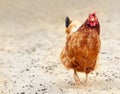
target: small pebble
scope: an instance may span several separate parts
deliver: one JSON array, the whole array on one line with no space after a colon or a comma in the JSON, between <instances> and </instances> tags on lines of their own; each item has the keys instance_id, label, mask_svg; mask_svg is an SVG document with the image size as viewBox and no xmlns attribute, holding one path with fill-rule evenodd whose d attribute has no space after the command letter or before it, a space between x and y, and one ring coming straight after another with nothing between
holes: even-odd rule
<instances>
[{"instance_id":1,"label":"small pebble","mask_svg":"<svg viewBox=\"0 0 120 94\"><path fill-rule=\"evenodd\" d=\"M98 74L100 73L96 72L96 76L98 76Z\"/></svg>"},{"instance_id":2,"label":"small pebble","mask_svg":"<svg viewBox=\"0 0 120 94\"><path fill-rule=\"evenodd\" d=\"M108 81L108 79L105 80Z\"/></svg>"},{"instance_id":3,"label":"small pebble","mask_svg":"<svg viewBox=\"0 0 120 94\"><path fill-rule=\"evenodd\" d=\"M29 71L29 69L26 69L26 71Z\"/></svg>"},{"instance_id":4,"label":"small pebble","mask_svg":"<svg viewBox=\"0 0 120 94\"><path fill-rule=\"evenodd\" d=\"M25 94L25 92L21 92L20 94Z\"/></svg>"},{"instance_id":5,"label":"small pebble","mask_svg":"<svg viewBox=\"0 0 120 94\"><path fill-rule=\"evenodd\" d=\"M42 86L42 84L39 85Z\"/></svg>"},{"instance_id":6,"label":"small pebble","mask_svg":"<svg viewBox=\"0 0 120 94\"><path fill-rule=\"evenodd\" d=\"M48 90L45 88L43 89L40 90L43 91Z\"/></svg>"}]
</instances>

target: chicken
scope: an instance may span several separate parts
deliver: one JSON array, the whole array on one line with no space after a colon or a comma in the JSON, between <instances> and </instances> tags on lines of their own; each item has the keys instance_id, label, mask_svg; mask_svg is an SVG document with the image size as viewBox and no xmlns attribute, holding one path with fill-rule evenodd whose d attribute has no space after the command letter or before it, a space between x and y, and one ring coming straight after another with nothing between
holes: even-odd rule
<instances>
[{"instance_id":1,"label":"chicken","mask_svg":"<svg viewBox=\"0 0 120 94\"><path fill-rule=\"evenodd\" d=\"M61 53L60 54L60 58L63 65L68 69L73 69L74 71L74 75L75 83L78 85L82 84L82 85L86 86L87 84L88 78L88 74L95 69L95 67L97 63L98 55L100 51L101 44L100 39L100 27L98 19L96 15L96 13L90 13L87 19L81 26L76 23L72 24L74 23L68 18L70 17L66 17L66 31L67 35L66 44ZM81 82L77 73L79 72L84 72L86 74L86 78L84 82ZM76 30L73 32L71 32L72 28L73 26ZM76 28L74 27L75 25L76 27Z\"/></svg>"}]
</instances>

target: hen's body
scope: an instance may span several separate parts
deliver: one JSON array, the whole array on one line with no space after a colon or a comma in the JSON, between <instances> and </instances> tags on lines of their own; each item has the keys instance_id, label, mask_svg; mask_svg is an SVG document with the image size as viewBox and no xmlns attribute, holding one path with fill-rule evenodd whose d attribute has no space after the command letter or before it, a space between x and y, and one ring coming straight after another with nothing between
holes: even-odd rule
<instances>
[{"instance_id":1,"label":"hen's body","mask_svg":"<svg viewBox=\"0 0 120 94\"><path fill-rule=\"evenodd\" d=\"M74 73L75 81L78 83L80 83L79 76L78 78L77 72L85 72L87 74L94 70L98 56L100 50L100 46L101 42L100 44L99 31L100 33L99 22L98 25L94 27L90 27L87 23L87 19L86 22L80 27L79 28L77 31L72 33L68 35L65 48L62 50L61 55L61 60L64 65L65 66L69 69L74 69ZM86 78L87 80L87 75Z\"/></svg>"},{"instance_id":2,"label":"hen's body","mask_svg":"<svg viewBox=\"0 0 120 94\"><path fill-rule=\"evenodd\" d=\"M71 68L69 67L73 68L78 71L81 72L89 73L90 71L91 73L92 69L93 71L96 64L97 59L100 48L100 41L98 33L96 32L96 28L86 28L86 26L84 26L80 27L77 31L78 32L73 32L68 38L66 44L66 49L68 53L68 55L71 60L71 66L68 67Z\"/></svg>"}]
</instances>

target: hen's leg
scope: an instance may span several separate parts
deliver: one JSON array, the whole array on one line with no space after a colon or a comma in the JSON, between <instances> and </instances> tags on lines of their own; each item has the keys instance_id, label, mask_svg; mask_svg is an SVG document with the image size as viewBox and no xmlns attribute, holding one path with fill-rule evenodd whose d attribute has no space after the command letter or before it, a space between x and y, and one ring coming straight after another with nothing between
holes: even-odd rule
<instances>
[{"instance_id":1,"label":"hen's leg","mask_svg":"<svg viewBox=\"0 0 120 94\"><path fill-rule=\"evenodd\" d=\"M75 82L78 86L79 84L80 86L81 82L77 73L75 69L74 72L74 76Z\"/></svg>"},{"instance_id":2,"label":"hen's leg","mask_svg":"<svg viewBox=\"0 0 120 94\"><path fill-rule=\"evenodd\" d=\"M86 78L84 82L83 81L83 86L87 86L88 78L88 74L86 72Z\"/></svg>"}]
</instances>

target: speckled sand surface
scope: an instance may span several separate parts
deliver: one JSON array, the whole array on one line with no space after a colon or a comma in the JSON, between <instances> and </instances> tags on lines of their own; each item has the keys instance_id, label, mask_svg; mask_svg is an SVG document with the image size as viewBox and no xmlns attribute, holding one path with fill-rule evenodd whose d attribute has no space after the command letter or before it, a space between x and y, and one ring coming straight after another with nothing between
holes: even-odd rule
<instances>
[{"instance_id":1,"label":"speckled sand surface","mask_svg":"<svg viewBox=\"0 0 120 94\"><path fill-rule=\"evenodd\" d=\"M0 94L120 94L120 4L120 0L58 0L0 0ZM67 70L60 62L59 55L62 48L64 46L66 34L65 35L64 18L69 15L71 19L78 20L82 23L85 21L88 15L91 11L96 11L100 21L101 27L101 36L102 46L100 54L99 62L99 66L96 71L95 71L90 74L89 83L87 87L80 86L78 87L74 86L73 71L71 70ZM82 81L84 79L85 75L81 73L78 73Z\"/></svg>"}]
</instances>

